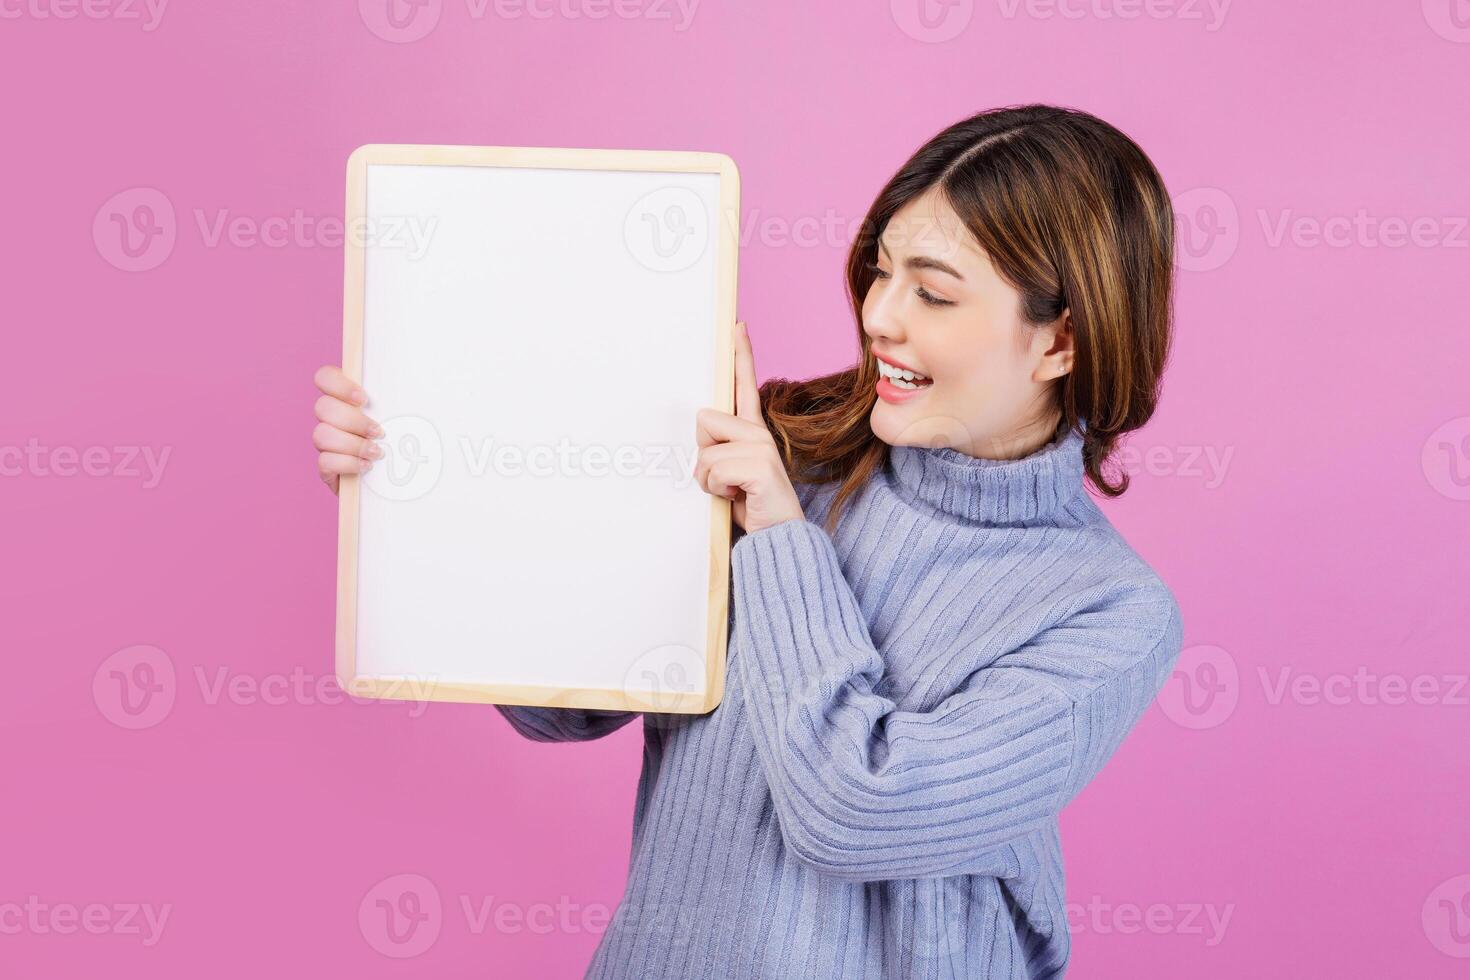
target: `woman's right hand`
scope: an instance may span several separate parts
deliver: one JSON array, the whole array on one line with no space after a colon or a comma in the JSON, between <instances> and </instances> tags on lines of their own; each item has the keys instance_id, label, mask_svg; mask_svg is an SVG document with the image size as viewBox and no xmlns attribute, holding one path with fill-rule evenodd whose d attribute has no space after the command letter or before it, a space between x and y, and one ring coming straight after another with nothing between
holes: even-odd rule
<instances>
[{"instance_id":1,"label":"woman's right hand","mask_svg":"<svg viewBox=\"0 0 1470 980\"><path fill-rule=\"evenodd\" d=\"M313 430L312 441L319 453L318 464L319 474L323 482L335 495L338 491L341 473L363 473L371 464L371 460L384 456L383 450L374 440L384 435L383 429L360 409L367 399L366 392L336 366L328 365L317 369L313 381L322 394L315 404L315 413L318 423Z\"/></svg>"}]
</instances>

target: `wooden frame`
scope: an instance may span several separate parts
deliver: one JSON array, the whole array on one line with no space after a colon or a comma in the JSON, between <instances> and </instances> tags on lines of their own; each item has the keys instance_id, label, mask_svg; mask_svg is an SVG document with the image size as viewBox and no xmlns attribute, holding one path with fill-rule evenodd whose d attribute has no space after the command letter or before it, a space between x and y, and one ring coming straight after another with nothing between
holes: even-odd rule
<instances>
[{"instance_id":1,"label":"wooden frame","mask_svg":"<svg viewBox=\"0 0 1470 980\"><path fill-rule=\"evenodd\" d=\"M711 509L708 574L708 621L705 638L703 690L664 690L659 687L590 688L544 685L441 682L432 677L370 676L358 672L359 521L363 477L342 476L340 483L335 677L343 689L353 696L424 701L448 701L695 714L711 711L720 703L725 685L730 565L730 501L710 495ZM356 149L346 163L346 225L350 230L367 219L368 168L376 166L516 167L718 175L719 214L712 218L716 269L716 310L714 321L715 376L711 380L712 406L733 413L733 327L735 319L739 216L739 176L734 162L724 154L703 152L526 147L368 144ZM343 371L351 378L362 380L367 252L360 238L349 233L344 243Z\"/></svg>"}]
</instances>

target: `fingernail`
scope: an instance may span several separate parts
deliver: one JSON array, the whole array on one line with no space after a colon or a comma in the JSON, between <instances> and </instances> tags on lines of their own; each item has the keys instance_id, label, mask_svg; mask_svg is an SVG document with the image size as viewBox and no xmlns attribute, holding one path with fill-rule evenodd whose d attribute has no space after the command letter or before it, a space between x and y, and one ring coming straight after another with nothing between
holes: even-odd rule
<instances>
[{"instance_id":1,"label":"fingernail","mask_svg":"<svg viewBox=\"0 0 1470 980\"><path fill-rule=\"evenodd\" d=\"M351 394L352 399L355 403L360 405L365 403L367 399L367 395L364 389L360 387L355 387Z\"/></svg>"},{"instance_id":2,"label":"fingernail","mask_svg":"<svg viewBox=\"0 0 1470 980\"><path fill-rule=\"evenodd\" d=\"M367 459L360 459L358 468L360 472L367 471L372 465L372 461Z\"/></svg>"},{"instance_id":3,"label":"fingernail","mask_svg":"<svg viewBox=\"0 0 1470 980\"><path fill-rule=\"evenodd\" d=\"M380 458L384 455L384 451L381 446L375 443L370 443L366 448L363 455L367 458L372 459Z\"/></svg>"},{"instance_id":4,"label":"fingernail","mask_svg":"<svg viewBox=\"0 0 1470 980\"><path fill-rule=\"evenodd\" d=\"M373 423L370 430L370 433L373 438L381 438L385 433L381 426L376 423Z\"/></svg>"}]
</instances>

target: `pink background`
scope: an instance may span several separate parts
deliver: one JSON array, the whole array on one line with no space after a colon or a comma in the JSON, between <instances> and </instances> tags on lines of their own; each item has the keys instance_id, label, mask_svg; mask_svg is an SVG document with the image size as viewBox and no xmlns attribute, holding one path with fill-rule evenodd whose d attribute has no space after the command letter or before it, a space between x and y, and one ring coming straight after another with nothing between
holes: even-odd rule
<instances>
[{"instance_id":1,"label":"pink background","mask_svg":"<svg viewBox=\"0 0 1470 980\"><path fill-rule=\"evenodd\" d=\"M750 322L760 376L806 376L848 365L856 336L840 285L846 233L890 174L928 135L976 109L1024 101L1061 102L1099 113L1141 141L1177 197L1182 238L1176 347L1159 416L1133 439L1135 486L1106 511L1179 595L1187 626L1182 669L1108 768L1063 816L1076 977L1453 977L1470 969L1470 783L1465 540L1470 509L1470 398L1465 391L1470 29L1466 4L1335 2L1130 7L1115 1L959 3L931 30L911 0L756 4L703 0L686 25L673 3L623 0L623 18L579 0L483 7L469 0L433 2L395 36L380 1L173 3L153 25L145 7L28 0L0 18L4 137L4 356L0 360L4 640L0 972L8 975L580 977L624 881L642 734L636 724L597 744L545 746L523 740L488 706L327 703L313 683L332 672L336 501L317 482L310 443L313 368L340 358L341 248L300 230L273 244L209 234L220 214L252 227L341 216L345 157L364 141L718 150L735 157L744 181L740 314ZM423 901L433 939L412 957L385 956L373 901L408 885ZM130 260L112 221L151 200L160 237ZM146 717L122 712L111 669L141 680L150 664L157 689ZM129 905L169 911L159 935ZM494 923L501 902L530 918Z\"/></svg>"}]
</instances>

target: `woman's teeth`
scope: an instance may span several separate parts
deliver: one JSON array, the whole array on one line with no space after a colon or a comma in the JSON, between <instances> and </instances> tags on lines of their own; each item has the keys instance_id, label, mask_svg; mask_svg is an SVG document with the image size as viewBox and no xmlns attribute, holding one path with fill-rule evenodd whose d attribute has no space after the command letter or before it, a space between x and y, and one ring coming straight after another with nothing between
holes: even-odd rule
<instances>
[{"instance_id":1,"label":"woman's teeth","mask_svg":"<svg viewBox=\"0 0 1470 980\"><path fill-rule=\"evenodd\" d=\"M896 368L880 359L876 359L880 375L889 379L890 383L901 389L915 389L925 387L932 384L932 379L927 376L909 370Z\"/></svg>"}]
</instances>

